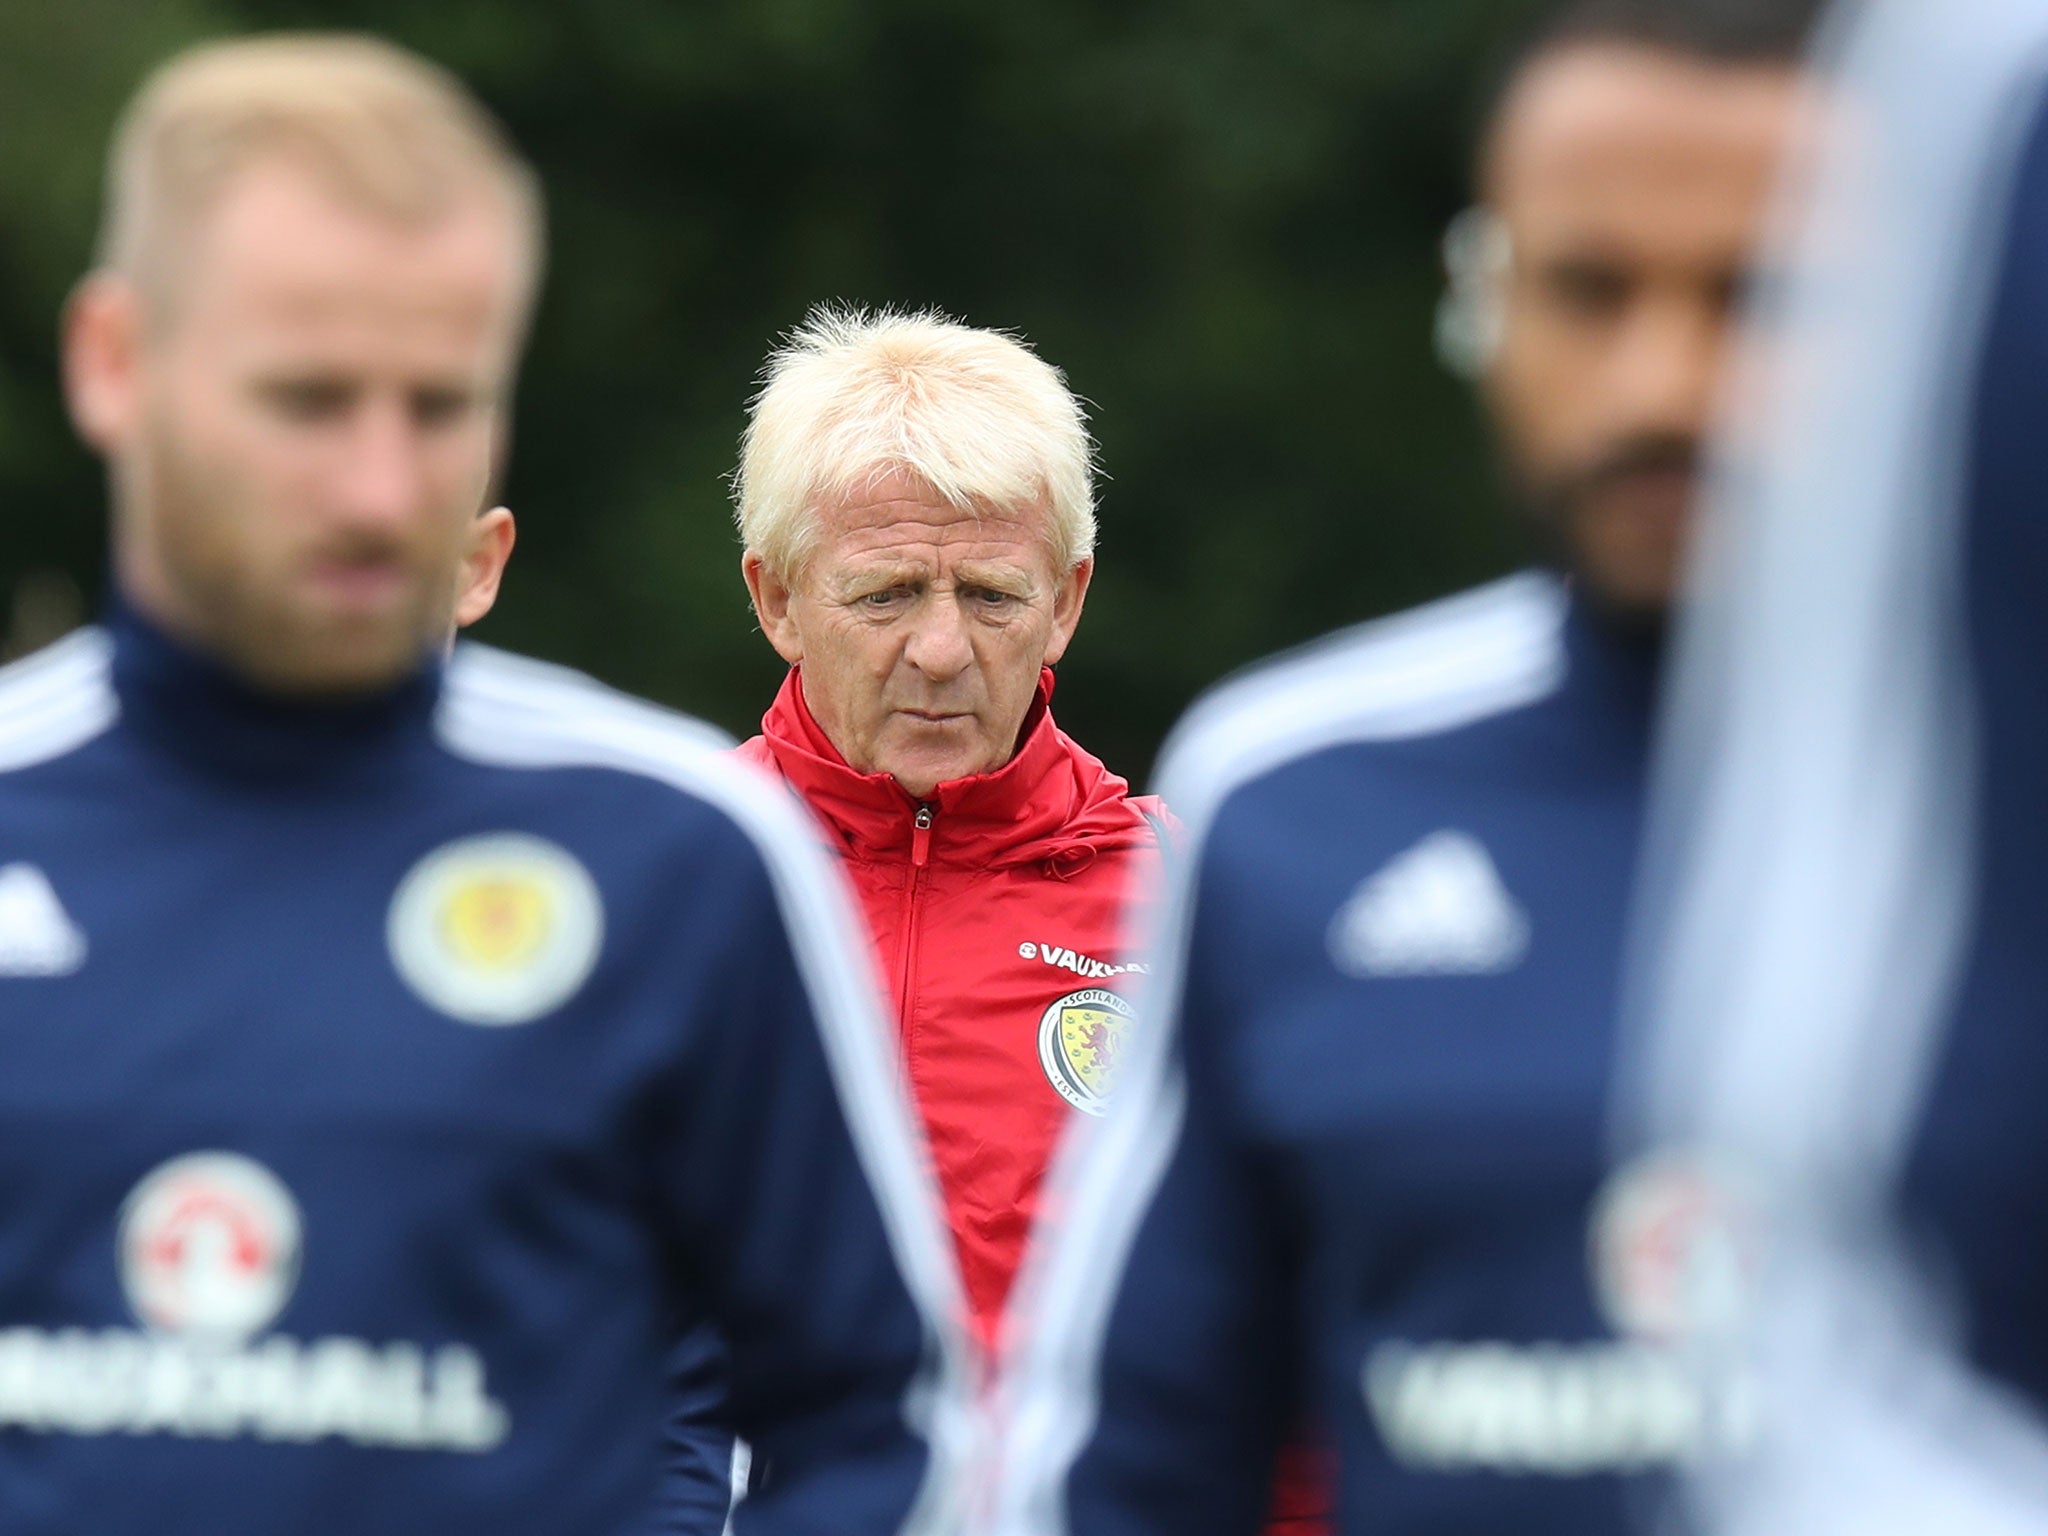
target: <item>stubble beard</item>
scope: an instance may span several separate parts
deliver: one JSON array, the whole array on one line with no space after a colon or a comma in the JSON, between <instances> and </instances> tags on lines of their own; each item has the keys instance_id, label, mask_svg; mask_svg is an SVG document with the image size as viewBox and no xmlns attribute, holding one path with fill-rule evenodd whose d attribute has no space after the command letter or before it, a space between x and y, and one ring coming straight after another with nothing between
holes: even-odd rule
<instances>
[{"instance_id":1,"label":"stubble beard","mask_svg":"<svg viewBox=\"0 0 2048 1536\"><path fill-rule=\"evenodd\" d=\"M1670 627L1677 598L1675 572L1652 594L1625 590L1591 553L1592 502L1614 479L1638 470L1664 470L1687 473L1695 484L1692 517L1697 515L1700 456L1698 443L1674 438L1641 439L1616 446L1596 463L1567 472L1537 475L1502 464L1519 525L1531 540L1541 562L1569 578L1583 605L1616 635L1649 644L1660 643Z\"/></svg>"},{"instance_id":2,"label":"stubble beard","mask_svg":"<svg viewBox=\"0 0 2048 1536\"><path fill-rule=\"evenodd\" d=\"M458 557L451 557L443 580L415 576L402 603L389 613L359 617L322 613L292 588L303 577L292 563L306 553L277 547L268 566L256 540L237 540L234 533L263 515L263 508L237 504L247 493L229 476L212 473L180 450L176 432L158 429L146 447L149 514L131 532L151 545L143 558L155 574L156 592L135 593L150 616L263 694L311 701L356 697L389 688L417 669L453 630ZM392 555L416 564L418 557L382 544L327 550L327 554Z\"/></svg>"}]
</instances>

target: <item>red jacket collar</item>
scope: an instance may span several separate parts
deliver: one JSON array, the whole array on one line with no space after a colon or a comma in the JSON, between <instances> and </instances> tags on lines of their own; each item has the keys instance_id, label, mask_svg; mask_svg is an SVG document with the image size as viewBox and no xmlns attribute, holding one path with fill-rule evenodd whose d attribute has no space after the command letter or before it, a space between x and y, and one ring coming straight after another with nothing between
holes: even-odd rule
<instances>
[{"instance_id":1,"label":"red jacket collar","mask_svg":"<svg viewBox=\"0 0 2048 1536\"><path fill-rule=\"evenodd\" d=\"M934 809L930 857L939 862L1000 865L1041 857L1063 862L1086 859L1098 850L1150 841L1149 828L1126 783L1057 728L1048 710L1055 676L1044 668L1021 734L1021 745L1011 761L993 772L940 783L927 802ZM850 856L871 858L908 857L918 803L888 774L859 774L848 765L812 716L803 697L800 669L791 669L762 723L762 734L742 745L740 754L782 776L838 836Z\"/></svg>"}]
</instances>

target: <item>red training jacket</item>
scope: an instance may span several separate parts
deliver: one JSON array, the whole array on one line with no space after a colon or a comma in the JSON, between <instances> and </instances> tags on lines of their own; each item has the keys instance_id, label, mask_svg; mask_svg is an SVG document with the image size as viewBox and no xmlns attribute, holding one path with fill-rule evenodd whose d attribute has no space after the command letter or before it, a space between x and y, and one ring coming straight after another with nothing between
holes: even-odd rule
<instances>
[{"instance_id":1,"label":"red training jacket","mask_svg":"<svg viewBox=\"0 0 2048 1536\"><path fill-rule=\"evenodd\" d=\"M886 774L861 775L849 767L808 712L795 669L741 755L781 775L831 831L862 904L901 1029L904 1061L926 1128L974 1317L984 1339L991 1341L1036 1212L1041 1180L1070 1105L1100 1113L1123 1031L1132 1026L1121 934L1125 895L1157 862L1156 836L1144 813L1158 802L1131 796L1127 783L1057 729L1048 710L1053 674L1044 672L1014 759L994 772L942 783L922 806Z\"/></svg>"}]
</instances>

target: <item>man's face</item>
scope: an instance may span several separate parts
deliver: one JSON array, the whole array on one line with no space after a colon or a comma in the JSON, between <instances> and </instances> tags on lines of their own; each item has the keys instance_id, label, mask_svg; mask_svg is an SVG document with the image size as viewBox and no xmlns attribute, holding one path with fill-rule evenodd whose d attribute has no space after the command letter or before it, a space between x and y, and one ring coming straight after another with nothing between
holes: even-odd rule
<instances>
[{"instance_id":1,"label":"man's face","mask_svg":"<svg viewBox=\"0 0 2048 1536\"><path fill-rule=\"evenodd\" d=\"M994 770L1010 760L1043 666L1060 659L1077 625L1093 562L1062 573L1054 567L1043 504L1010 511L965 512L911 477L892 473L841 503L818 509L820 541L804 572L787 584L750 553L744 569L764 630L784 659L800 665L804 698L815 719L850 766L862 773L890 773L914 798L927 798L938 783Z\"/></svg>"},{"instance_id":2,"label":"man's face","mask_svg":"<svg viewBox=\"0 0 2048 1536\"><path fill-rule=\"evenodd\" d=\"M1572 46L1534 60L1508 95L1488 149L1485 193L1510 240L1501 347L1486 378L1486 393L1517 490L1591 600L1618 616L1654 623L1675 594L1726 342L1778 166L1801 114L1802 78L1789 67L1723 65L1619 44Z\"/></svg>"},{"instance_id":3,"label":"man's face","mask_svg":"<svg viewBox=\"0 0 2048 1536\"><path fill-rule=\"evenodd\" d=\"M357 692L396 681L445 639L486 523L479 518L496 460L525 294L517 231L509 213L483 189L429 225L402 224L344 201L307 170L281 156L255 161L225 187L191 234L179 275L153 311L119 278L82 293L69 337L75 408L87 435L112 459L117 486L116 562L122 587L143 611L268 690L297 696Z\"/></svg>"}]
</instances>

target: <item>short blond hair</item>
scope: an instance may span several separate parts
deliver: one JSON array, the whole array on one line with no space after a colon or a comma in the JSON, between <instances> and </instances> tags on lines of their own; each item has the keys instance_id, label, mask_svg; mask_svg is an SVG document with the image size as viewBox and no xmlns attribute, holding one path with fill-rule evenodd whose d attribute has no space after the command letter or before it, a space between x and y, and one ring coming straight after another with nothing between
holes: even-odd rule
<instances>
[{"instance_id":1,"label":"short blond hair","mask_svg":"<svg viewBox=\"0 0 2048 1536\"><path fill-rule=\"evenodd\" d=\"M233 175L261 155L291 154L349 201L406 223L430 223L481 185L501 193L525 249L530 292L541 274L543 207L538 180L492 115L448 71L392 44L366 35L305 33L262 36L204 44L175 56L151 74L123 114L110 150L98 262L150 290L167 284L191 229Z\"/></svg>"},{"instance_id":2,"label":"short blond hair","mask_svg":"<svg viewBox=\"0 0 2048 1536\"><path fill-rule=\"evenodd\" d=\"M800 576L820 536L816 510L892 472L907 473L962 509L1017 509L1043 501L1056 570L1069 571L1092 554L1095 542L1094 451L1083 407L1059 372L1013 333L969 327L936 311L905 312L826 305L813 309L767 360L761 390L753 401L734 484L737 526L745 547L785 580Z\"/></svg>"}]
</instances>

